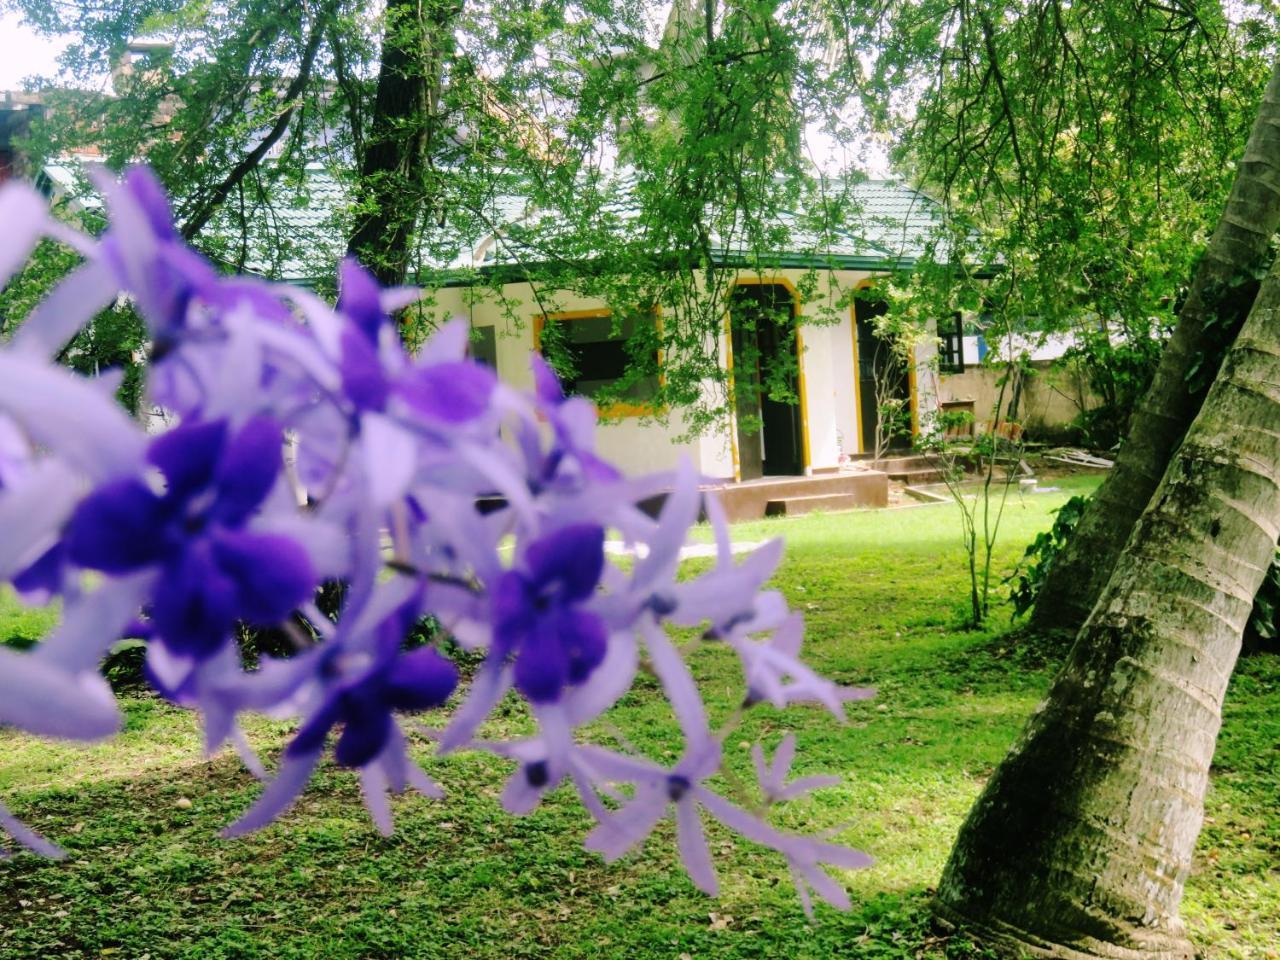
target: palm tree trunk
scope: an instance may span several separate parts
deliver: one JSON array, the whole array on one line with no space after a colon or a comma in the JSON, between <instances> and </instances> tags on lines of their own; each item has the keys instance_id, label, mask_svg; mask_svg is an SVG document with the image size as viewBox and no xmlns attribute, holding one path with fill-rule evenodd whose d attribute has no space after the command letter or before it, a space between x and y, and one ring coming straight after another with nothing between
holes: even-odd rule
<instances>
[{"instance_id":1,"label":"palm tree trunk","mask_svg":"<svg viewBox=\"0 0 1280 960\"><path fill-rule=\"evenodd\" d=\"M1188 959L1194 955L1179 916L1179 906L1203 817L1202 803L1221 719L1221 707L1256 590L1274 557L1280 514L1280 260L1264 281L1253 308L1199 412L1118 559L1114 572L1050 692L969 813L937 890L939 912L1014 956Z\"/></svg>"},{"instance_id":2,"label":"palm tree trunk","mask_svg":"<svg viewBox=\"0 0 1280 960\"><path fill-rule=\"evenodd\" d=\"M1114 466L1092 500L1063 552L1051 563L1030 624L1038 633L1075 633L1087 617L1109 579L1127 535L1150 500L1175 449L1200 408L1204 395L1250 306L1255 280L1265 269L1269 243L1280 224L1280 65L1278 61L1268 84L1224 213L1201 259L1173 335L1164 352L1148 394L1136 410Z\"/></svg>"}]
</instances>

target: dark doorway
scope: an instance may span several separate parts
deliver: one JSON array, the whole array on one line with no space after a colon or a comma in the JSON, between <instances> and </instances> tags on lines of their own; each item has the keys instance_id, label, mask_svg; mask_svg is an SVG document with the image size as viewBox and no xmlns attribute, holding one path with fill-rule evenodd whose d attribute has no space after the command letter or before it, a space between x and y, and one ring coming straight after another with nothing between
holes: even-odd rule
<instances>
[{"instance_id":1,"label":"dark doorway","mask_svg":"<svg viewBox=\"0 0 1280 960\"><path fill-rule=\"evenodd\" d=\"M740 476L744 480L770 475L800 476L804 470L803 432L799 403L799 357L795 318L795 302L791 291L782 284L746 284L735 287L731 294L730 307L735 409L737 417L737 440Z\"/></svg>"},{"instance_id":2,"label":"dark doorway","mask_svg":"<svg viewBox=\"0 0 1280 960\"><path fill-rule=\"evenodd\" d=\"M855 310L858 362L858 397L862 452L873 452L876 448L876 436L882 404L893 421L893 428L888 435L888 449L908 448L911 442L910 389L908 371L901 357L893 348L889 340L876 333L874 319L887 313L887 305L883 300L855 300Z\"/></svg>"}]
</instances>

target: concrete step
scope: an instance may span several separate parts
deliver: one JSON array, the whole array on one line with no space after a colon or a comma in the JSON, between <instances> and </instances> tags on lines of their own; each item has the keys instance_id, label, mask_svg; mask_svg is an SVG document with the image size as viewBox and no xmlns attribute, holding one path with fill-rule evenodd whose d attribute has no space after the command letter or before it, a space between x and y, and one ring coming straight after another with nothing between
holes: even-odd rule
<instances>
[{"instance_id":1,"label":"concrete step","mask_svg":"<svg viewBox=\"0 0 1280 960\"><path fill-rule=\"evenodd\" d=\"M883 472L867 470L856 472L844 472L811 477L767 477L739 483L724 483L704 488L716 495L730 522L758 519L766 515L766 505L770 502L809 497L839 497L848 498L839 509L854 507L886 507L888 502L888 480Z\"/></svg>"},{"instance_id":2,"label":"concrete step","mask_svg":"<svg viewBox=\"0 0 1280 960\"><path fill-rule=\"evenodd\" d=\"M935 466L920 467L886 471L890 480L901 482L910 486L940 482L944 479L944 472Z\"/></svg>"},{"instance_id":3,"label":"concrete step","mask_svg":"<svg viewBox=\"0 0 1280 960\"><path fill-rule=\"evenodd\" d=\"M768 500L765 505L765 516L796 516L816 512L827 512L851 510L868 506L865 498L856 494L825 494L797 496Z\"/></svg>"},{"instance_id":4,"label":"concrete step","mask_svg":"<svg viewBox=\"0 0 1280 960\"><path fill-rule=\"evenodd\" d=\"M910 456L891 457L875 462L875 468L889 473L900 471L931 467L936 465L934 459L926 456L914 455Z\"/></svg>"}]
</instances>

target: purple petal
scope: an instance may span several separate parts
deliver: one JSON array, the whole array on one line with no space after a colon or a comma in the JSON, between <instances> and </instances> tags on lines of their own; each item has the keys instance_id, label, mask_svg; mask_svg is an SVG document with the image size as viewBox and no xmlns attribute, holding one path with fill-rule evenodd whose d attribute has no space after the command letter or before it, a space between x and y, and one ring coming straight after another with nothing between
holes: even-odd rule
<instances>
[{"instance_id":1,"label":"purple petal","mask_svg":"<svg viewBox=\"0 0 1280 960\"><path fill-rule=\"evenodd\" d=\"M166 568L158 583L152 608L152 617L157 633L174 654L200 660L214 656L228 639L238 614L239 592L237 585L214 560L208 547L201 545L185 551L178 561Z\"/></svg>"},{"instance_id":2,"label":"purple petal","mask_svg":"<svg viewBox=\"0 0 1280 960\"><path fill-rule=\"evenodd\" d=\"M638 646L632 631L623 631L610 636L606 645L605 658L585 682L578 685L566 695L564 704L573 726L579 726L594 719L615 703L631 688L638 665Z\"/></svg>"},{"instance_id":3,"label":"purple petal","mask_svg":"<svg viewBox=\"0 0 1280 960\"><path fill-rule=\"evenodd\" d=\"M546 786L534 786L530 781L523 765L516 769L508 780L500 799L502 807L506 812L514 816L523 816L533 811L538 805Z\"/></svg>"},{"instance_id":4,"label":"purple petal","mask_svg":"<svg viewBox=\"0 0 1280 960\"><path fill-rule=\"evenodd\" d=\"M443 799L444 791L436 782L414 763L406 763L405 771L407 783L422 795L435 799Z\"/></svg>"},{"instance_id":5,"label":"purple petal","mask_svg":"<svg viewBox=\"0 0 1280 960\"><path fill-rule=\"evenodd\" d=\"M366 479L371 499L378 508L386 507L403 497L412 483L417 468L418 448L416 436L391 419L380 414L368 412L361 419L360 443L364 454Z\"/></svg>"},{"instance_id":6,"label":"purple petal","mask_svg":"<svg viewBox=\"0 0 1280 960\"><path fill-rule=\"evenodd\" d=\"M476 419L486 412L497 384L496 377L490 369L476 362L460 361L440 364L415 370L407 376L398 389L400 394L415 412L440 422L451 424L460 424Z\"/></svg>"},{"instance_id":7,"label":"purple petal","mask_svg":"<svg viewBox=\"0 0 1280 960\"><path fill-rule=\"evenodd\" d=\"M339 365L343 391L358 410L382 410L386 405L390 392L390 384L375 346L357 331L348 328L341 333L341 355Z\"/></svg>"},{"instance_id":8,"label":"purple petal","mask_svg":"<svg viewBox=\"0 0 1280 960\"><path fill-rule=\"evenodd\" d=\"M565 396L558 377L550 366L540 354L532 351L530 358L536 396L544 404L551 407L559 406L564 400Z\"/></svg>"},{"instance_id":9,"label":"purple petal","mask_svg":"<svg viewBox=\"0 0 1280 960\"><path fill-rule=\"evenodd\" d=\"M777 784L769 767L766 762L761 744L757 742L751 745L751 755L758 783L767 796L772 796Z\"/></svg>"},{"instance_id":10,"label":"purple petal","mask_svg":"<svg viewBox=\"0 0 1280 960\"><path fill-rule=\"evenodd\" d=\"M380 754L386 745L391 732L392 722L390 711L373 697L361 694L344 697L344 727L335 748L334 758L342 766L353 768L363 767Z\"/></svg>"},{"instance_id":11,"label":"purple petal","mask_svg":"<svg viewBox=\"0 0 1280 960\"><path fill-rule=\"evenodd\" d=\"M426 291L422 288L410 286L396 286L382 289L379 295L379 302L383 312L389 315L397 313L422 299Z\"/></svg>"},{"instance_id":12,"label":"purple petal","mask_svg":"<svg viewBox=\"0 0 1280 960\"><path fill-rule=\"evenodd\" d=\"M639 788L635 797L606 819L598 823L587 836L584 842L586 848L600 852L607 862L614 861L651 834L654 828L665 813L669 802L665 786Z\"/></svg>"},{"instance_id":13,"label":"purple petal","mask_svg":"<svg viewBox=\"0 0 1280 960\"><path fill-rule=\"evenodd\" d=\"M10 577L40 556L58 536L81 497L81 484L63 463L55 459L48 459L39 463L15 485L0 490L0 571L0 578Z\"/></svg>"},{"instance_id":14,"label":"purple petal","mask_svg":"<svg viewBox=\"0 0 1280 960\"><path fill-rule=\"evenodd\" d=\"M361 769L359 780L363 802L380 834L385 837L391 836L394 830L394 823L388 796L388 778L380 763L370 763Z\"/></svg>"},{"instance_id":15,"label":"purple petal","mask_svg":"<svg viewBox=\"0 0 1280 960\"><path fill-rule=\"evenodd\" d=\"M0 830L6 833L23 846L38 854L51 859L63 859L66 855L64 851L31 830L9 812L4 806L0 803ZM0 848L0 860L5 856L5 851Z\"/></svg>"},{"instance_id":16,"label":"purple petal","mask_svg":"<svg viewBox=\"0 0 1280 960\"><path fill-rule=\"evenodd\" d=\"M134 165L127 170L123 179L123 186L133 198L145 216L150 228L158 238L168 240L176 239L177 235L165 190L150 168L140 165Z\"/></svg>"},{"instance_id":17,"label":"purple petal","mask_svg":"<svg viewBox=\"0 0 1280 960\"><path fill-rule=\"evenodd\" d=\"M347 534L336 522L311 514L274 512L255 519L253 529L258 533L283 537L289 539L303 548L307 554L316 577L321 580L341 578L348 570L350 559L350 543Z\"/></svg>"},{"instance_id":18,"label":"purple petal","mask_svg":"<svg viewBox=\"0 0 1280 960\"><path fill-rule=\"evenodd\" d=\"M286 752L282 759L277 776L266 788L256 803L238 820L223 830L221 836L229 839L261 829L290 807L304 788L320 758L319 750L299 755Z\"/></svg>"},{"instance_id":19,"label":"purple petal","mask_svg":"<svg viewBox=\"0 0 1280 960\"><path fill-rule=\"evenodd\" d=\"M602 620L593 613L577 609L566 609L554 618L554 628L559 635L560 642L568 661L568 683L580 684L598 667L605 657L608 637L606 628Z\"/></svg>"},{"instance_id":20,"label":"purple petal","mask_svg":"<svg viewBox=\"0 0 1280 960\"><path fill-rule=\"evenodd\" d=\"M65 561L65 549L63 543L57 543L43 554L32 564L12 577L11 583L13 587L26 603L35 605L45 603L61 591Z\"/></svg>"},{"instance_id":21,"label":"purple petal","mask_svg":"<svg viewBox=\"0 0 1280 960\"><path fill-rule=\"evenodd\" d=\"M146 458L163 473L167 481L169 496L184 498L202 489L211 483L227 438L227 425L225 419L188 425L184 424L160 436L151 443Z\"/></svg>"},{"instance_id":22,"label":"purple petal","mask_svg":"<svg viewBox=\"0 0 1280 960\"><path fill-rule=\"evenodd\" d=\"M55 451L63 460L89 477L107 478L134 471L142 462L145 440L143 433L114 400L101 394L92 382L63 369L10 352L0 352L0 410L11 415L34 441Z\"/></svg>"},{"instance_id":23,"label":"purple petal","mask_svg":"<svg viewBox=\"0 0 1280 960\"><path fill-rule=\"evenodd\" d=\"M778 791L777 800L790 800L817 789L839 785L842 781L842 777L831 775L815 775L796 779Z\"/></svg>"},{"instance_id":24,"label":"purple petal","mask_svg":"<svg viewBox=\"0 0 1280 960\"><path fill-rule=\"evenodd\" d=\"M113 643L127 633L131 621L135 618L155 579L153 574L147 573L123 578L112 578L94 590L80 593L64 603L61 622L43 640L37 649L37 655L41 660L72 673L95 671L101 659Z\"/></svg>"},{"instance_id":25,"label":"purple petal","mask_svg":"<svg viewBox=\"0 0 1280 960\"><path fill-rule=\"evenodd\" d=\"M434 332L430 338L422 347L418 355L419 362L426 366L462 360L466 357L470 340L470 325L465 317L455 316Z\"/></svg>"},{"instance_id":26,"label":"purple petal","mask_svg":"<svg viewBox=\"0 0 1280 960\"><path fill-rule=\"evenodd\" d=\"M718 895L718 882L701 822L694 800L690 797L676 804L677 843L681 858L687 872L696 886L705 893L713 897Z\"/></svg>"},{"instance_id":27,"label":"purple petal","mask_svg":"<svg viewBox=\"0 0 1280 960\"><path fill-rule=\"evenodd\" d=\"M39 241L49 217L46 201L32 187L17 181L10 181L0 188L0 222L6 226L0 234L0 290L4 287L12 275L22 268Z\"/></svg>"},{"instance_id":28,"label":"purple petal","mask_svg":"<svg viewBox=\"0 0 1280 960\"><path fill-rule=\"evenodd\" d=\"M706 712L695 683L684 660L672 645L664 632L654 624L642 622L642 633L654 668L676 715L685 738L691 745L704 743L710 737Z\"/></svg>"},{"instance_id":29,"label":"purple petal","mask_svg":"<svg viewBox=\"0 0 1280 960\"><path fill-rule=\"evenodd\" d=\"M0 725L11 725L35 735L85 740L100 739L114 734L120 727L120 713L108 685L101 677L89 672L69 673L33 654L22 654L0 646Z\"/></svg>"},{"instance_id":30,"label":"purple petal","mask_svg":"<svg viewBox=\"0 0 1280 960\"><path fill-rule=\"evenodd\" d=\"M218 469L217 478L218 495L216 509L218 517L224 524L237 525L244 522L261 504L274 485L282 466L282 447L283 437L280 425L271 417L257 416L248 421L230 438Z\"/></svg>"},{"instance_id":31,"label":"purple petal","mask_svg":"<svg viewBox=\"0 0 1280 960\"><path fill-rule=\"evenodd\" d=\"M387 703L395 709L407 711L417 711L439 706L445 703L457 685L458 673L456 666L433 648L422 648L399 656L388 674L387 683Z\"/></svg>"},{"instance_id":32,"label":"purple petal","mask_svg":"<svg viewBox=\"0 0 1280 960\"><path fill-rule=\"evenodd\" d=\"M772 779L779 785L783 783L789 774L795 756L796 740L794 733L789 732L784 737L775 751L772 764Z\"/></svg>"},{"instance_id":33,"label":"purple petal","mask_svg":"<svg viewBox=\"0 0 1280 960\"><path fill-rule=\"evenodd\" d=\"M339 266L339 289L338 310L350 318L369 342L377 344L380 326L388 319L381 302L381 289L376 279L354 257L346 257Z\"/></svg>"},{"instance_id":34,"label":"purple petal","mask_svg":"<svg viewBox=\"0 0 1280 960\"><path fill-rule=\"evenodd\" d=\"M478 671L466 698L454 713L450 722L440 737L438 751L442 754L447 753L470 741L475 731L507 692L511 684L511 672L490 658Z\"/></svg>"},{"instance_id":35,"label":"purple petal","mask_svg":"<svg viewBox=\"0 0 1280 960\"><path fill-rule=\"evenodd\" d=\"M647 555L635 563L633 579L636 583L649 585L664 575L672 575L690 528L696 520L702 497L698 487L697 474L687 456L682 454L673 487L662 506L655 535L649 539Z\"/></svg>"},{"instance_id":36,"label":"purple petal","mask_svg":"<svg viewBox=\"0 0 1280 960\"><path fill-rule=\"evenodd\" d=\"M821 867L813 864L792 864L793 871L803 877L812 889L826 902L837 909L843 911L848 911L852 906L847 892L844 887L823 871Z\"/></svg>"},{"instance_id":37,"label":"purple petal","mask_svg":"<svg viewBox=\"0 0 1280 960\"><path fill-rule=\"evenodd\" d=\"M554 581L562 585L561 596L565 602L574 602L590 597L599 582L604 562L604 528L595 524L576 524L564 527L530 544L524 555L532 583L538 588Z\"/></svg>"},{"instance_id":38,"label":"purple petal","mask_svg":"<svg viewBox=\"0 0 1280 960\"><path fill-rule=\"evenodd\" d=\"M517 571L505 571L491 589L491 604L495 645L499 653L504 656L516 647L532 628L534 621L532 600L526 579Z\"/></svg>"},{"instance_id":39,"label":"purple petal","mask_svg":"<svg viewBox=\"0 0 1280 960\"><path fill-rule=\"evenodd\" d=\"M286 756L306 756L322 750L331 729L339 720L341 713L339 698L334 696L324 702L302 725L293 739L286 748Z\"/></svg>"},{"instance_id":40,"label":"purple petal","mask_svg":"<svg viewBox=\"0 0 1280 960\"><path fill-rule=\"evenodd\" d=\"M170 515L169 507L139 480L127 478L106 484L90 493L75 510L66 528L65 540L68 559L79 566L116 574L127 573L160 561L169 548L161 532Z\"/></svg>"},{"instance_id":41,"label":"purple petal","mask_svg":"<svg viewBox=\"0 0 1280 960\"><path fill-rule=\"evenodd\" d=\"M218 567L237 587L237 617L257 625L268 626L279 622L311 596L317 584L317 579L307 553L300 545L285 537L255 533L222 531L213 539L213 554Z\"/></svg>"},{"instance_id":42,"label":"purple petal","mask_svg":"<svg viewBox=\"0 0 1280 960\"><path fill-rule=\"evenodd\" d=\"M528 635L521 646L516 659L514 676L517 689L533 703L547 703L556 701L567 681L569 664L553 622L540 622Z\"/></svg>"},{"instance_id":43,"label":"purple petal","mask_svg":"<svg viewBox=\"0 0 1280 960\"><path fill-rule=\"evenodd\" d=\"M75 269L58 283L32 311L14 335L11 344L13 349L44 358L53 357L99 312L112 304L119 292L119 285L108 269L100 263L91 261Z\"/></svg>"}]
</instances>

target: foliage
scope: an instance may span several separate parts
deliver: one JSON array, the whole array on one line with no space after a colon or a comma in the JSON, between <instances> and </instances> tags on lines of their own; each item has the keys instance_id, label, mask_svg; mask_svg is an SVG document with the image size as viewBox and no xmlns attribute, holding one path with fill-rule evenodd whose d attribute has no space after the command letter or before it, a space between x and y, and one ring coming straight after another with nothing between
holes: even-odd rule
<instances>
[{"instance_id":1,"label":"foliage","mask_svg":"<svg viewBox=\"0 0 1280 960\"><path fill-rule=\"evenodd\" d=\"M1275 652L1280 646L1280 552L1278 552L1254 600L1254 605L1244 631L1243 644L1246 652L1265 650Z\"/></svg>"},{"instance_id":2,"label":"foliage","mask_svg":"<svg viewBox=\"0 0 1280 960\"><path fill-rule=\"evenodd\" d=\"M1270 4L1067 3L1058 0L907 0L886 8L850 6L845 14L845 39L868 74L862 97L868 121L894 142L894 159L913 181L937 194L952 215L953 235L942 238L906 288L922 316L943 317L959 309L978 319L989 316L1031 343L1054 333L1073 339L1102 398L1102 410L1085 418L1098 444L1116 442L1184 293L1184 285L1221 208L1273 57L1276 17Z\"/></svg>"},{"instance_id":3,"label":"foliage","mask_svg":"<svg viewBox=\"0 0 1280 960\"><path fill-rule=\"evenodd\" d=\"M490 268L471 277L476 296L496 300L519 325L528 302L549 313L568 298L596 298L621 315L652 304L663 323L631 346L639 367L664 362L653 411L680 409L690 432L724 420L728 382L719 347L720 325L738 269L769 271L783 250L796 250L795 229L817 257L862 216L849 199L850 179L816 177L802 150L802 129L820 120L832 129L853 92L841 65L823 55L830 43L830 10L766 1L724 5L589 2L529 5L389 4L379 16L345 0L314 0L286 13L259 0L200 6L160 0L122 7L96 1L67 7L17 0L15 4L38 28L76 40L64 57L63 81L116 69L112 97L50 92L48 113L28 144L38 159L93 145L113 168L145 158L177 199L180 230L221 266L275 275L285 268L321 278L341 235L384 281L412 277L429 287L445 280L439 270L490 237L499 254ZM309 163L335 176L351 201L334 221L304 235L280 224L279 210L308 203ZM844 290L825 291L815 268L801 285L809 324L839 320ZM418 344L441 320L427 302L409 318L408 338ZM167 42L128 54L130 41L157 35ZM499 229L512 205L529 213L525 221ZM602 406L624 398L625 384L599 396ZM659 40L651 24L667 19Z\"/></svg>"},{"instance_id":4,"label":"foliage","mask_svg":"<svg viewBox=\"0 0 1280 960\"><path fill-rule=\"evenodd\" d=\"M1130 417L1152 381L1168 331L1159 329L1137 339L1124 338L1116 342L1107 330L1081 331L1060 362L1083 370L1097 404L1081 412L1075 421L1086 444L1096 449L1115 449L1127 434Z\"/></svg>"},{"instance_id":5,"label":"foliage","mask_svg":"<svg viewBox=\"0 0 1280 960\"><path fill-rule=\"evenodd\" d=\"M1034 607L1054 557L1062 550L1083 513L1089 498L1076 495L1056 510L1053 525L1049 530L1040 532L1028 546L1018 565L1003 582L1010 585L1010 600L1013 605L1015 617L1021 617Z\"/></svg>"}]
</instances>

